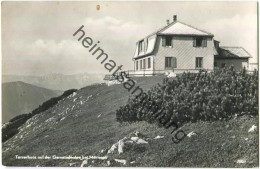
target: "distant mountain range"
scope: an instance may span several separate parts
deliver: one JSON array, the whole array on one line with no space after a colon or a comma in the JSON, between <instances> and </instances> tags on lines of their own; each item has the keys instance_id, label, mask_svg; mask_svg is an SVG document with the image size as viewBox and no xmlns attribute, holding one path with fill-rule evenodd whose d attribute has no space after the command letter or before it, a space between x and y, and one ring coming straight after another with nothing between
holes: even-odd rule
<instances>
[{"instance_id":1,"label":"distant mountain range","mask_svg":"<svg viewBox=\"0 0 260 169\"><path fill-rule=\"evenodd\" d=\"M3 75L2 78L2 82L9 82L20 81L42 87L54 90L62 90L62 91L70 89L78 89L84 87L88 85L102 82L103 80L104 75L102 74L95 74L83 73L81 74L68 75L58 74L50 74L41 76L37 76L17 75Z\"/></svg>"},{"instance_id":2,"label":"distant mountain range","mask_svg":"<svg viewBox=\"0 0 260 169\"><path fill-rule=\"evenodd\" d=\"M15 82L2 83L2 122L4 123L8 121L12 118L18 115L26 113L29 113L40 105L45 101L53 97L55 97L62 94L62 92L48 89L36 86L26 83L19 81Z\"/></svg>"}]
</instances>

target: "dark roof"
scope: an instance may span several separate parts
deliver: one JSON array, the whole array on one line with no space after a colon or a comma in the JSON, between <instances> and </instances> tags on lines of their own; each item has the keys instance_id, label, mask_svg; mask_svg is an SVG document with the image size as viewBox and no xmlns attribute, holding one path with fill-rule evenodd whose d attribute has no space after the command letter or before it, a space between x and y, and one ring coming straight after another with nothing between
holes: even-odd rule
<instances>
[{"instance_id":1,"label":"dark roof","mask_svg":"<svg viewBox=\"0 0 260 169\"><path fill-rule=\"evenodd\" d=\"M242 47L219 47L218 53L220 54L216 57L223 58L251 58L252 56Z\"/></svg>"}]
</instances>

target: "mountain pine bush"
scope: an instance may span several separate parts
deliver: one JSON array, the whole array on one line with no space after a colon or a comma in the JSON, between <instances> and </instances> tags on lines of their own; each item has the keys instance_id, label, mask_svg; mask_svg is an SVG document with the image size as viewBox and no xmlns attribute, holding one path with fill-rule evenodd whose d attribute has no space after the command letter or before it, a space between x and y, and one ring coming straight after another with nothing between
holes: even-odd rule
<instances>
[{"instance_id":1,"label":"mountain pine bush","mask_svg":"<svg viewBox=\"0 0 260 169\"><path fill-rule=\"evenodd\" d=\"M175 122L179 125L190 121L195 122L199 120L208 121L228 119L234 116L241 116L245 114L252 115L258 115L258 72L256 71L252 74L247 74L245 69L240 72L236 72L233 67L226 68L216 69L212 73L201 71L198 73L184 73L173 79L165 78L162 85L159 84L149 90L146 94L148 98L143 95L134 98L130 98L125 106L120 107L116 112L117 121L122 122L146 121L151 123L156 122L160 124L167 122Z\"/></svg>"}]
</instances>

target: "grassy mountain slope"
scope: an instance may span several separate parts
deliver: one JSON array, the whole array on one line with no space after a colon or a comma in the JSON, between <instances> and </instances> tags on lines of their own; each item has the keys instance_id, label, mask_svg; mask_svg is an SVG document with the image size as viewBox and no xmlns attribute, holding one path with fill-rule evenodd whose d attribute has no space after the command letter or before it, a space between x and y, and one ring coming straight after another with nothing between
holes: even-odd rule
<instances>
[{"instance_id":1,"label":"grassy mountain slope","mask_svg":"<svg viewBox=\"0 0 260 169\"><path fill-rule=\"evenodd\" d=\"M15 82L2 83L2 104L3 105L2 112L2 121L5 122L18 115L31 112L32 110L36 108L45 101L53 97L59 96L57 95L61 93L59 91L55 91L48 89L36 86L26 83L19 81Z\"/></svg>"},{"instance_id":2,"label":"grassy mountain slope","mask_svg":"<svg viewBox=\"0 0 260 169\"><path fill-rule=\"evenodd\" d=\"M248 129L253 125L257 125L258 117L242 117L228 121L187 123L181 128L187 133L193 131L198 134L191 137L186 137L180 144L174 144L171 140L172 136L169 129L160 128L154 124L150 124L146 122L125 123L119 124L116 120L115 110L126 103L130 93L126 91L121 84L109 86L102 84L84 87L77 91L77 95L72 95L61 101L55 106L44 112L36 115L27 121L20 129L21 131L15 136L4 143L2 156L3 165L12 166L80 166L83 160L22 160L15 159L15 155L26 156L26 155L35 156L47 155L66 156L104 156L109 148L119 140L129 135L135 131L138 131L147 137L148 144L130 144L125 147L124 153L120 155L116 153L109 155L109 159L124 159L128 161L125 165L116 163L111 166L139 166L146 167L151 166L186 167L249 167L258 166L258 132L248 133ZM146 90L159 82L162 82L163 77L148 77L146 78L135 78L137 84ZM108 166L107 161L98 160L94 161L84 166ZM236 163L240 159L246 160L246 163ZM152 139L159 135L165 137L158 139ZM133 163L128 163L132 161L136 161Z\"/></svg>"}]
</instances>

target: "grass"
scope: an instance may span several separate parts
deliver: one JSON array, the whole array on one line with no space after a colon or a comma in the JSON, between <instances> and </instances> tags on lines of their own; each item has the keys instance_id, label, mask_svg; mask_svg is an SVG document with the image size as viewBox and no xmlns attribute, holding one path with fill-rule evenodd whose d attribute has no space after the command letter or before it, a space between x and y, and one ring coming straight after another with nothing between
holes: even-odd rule
<instances>
[{"instance_id":1,"label":"grass","mask_svg":"<svg viewBox=\"0 0 260 169\"><path fill-rule=\"evenodd\" d=\"M60 156L73 155L80 156L82 155L87 156L91 155L104 156L104 153L98 152L103 149L106 150L119 140L137 130L149 138L153 138L160 134L166 137L155 140L148 140L149 144L130 144L125 147L125 152L119 155L115 153L109 156L109 159L127 159L127 164L112 163L112 166L164 167L254 167L258 166L258 132L248 133L248 130L253 124L258 125L258 117L248 117L246 116L226 121L188 123L181 127L187 133L194 131L197 135L190 137L186 137L183 141L178 144L174 144L171 140L172 137L170 129L159 128L156 124L150 124L146 122L126 123L121 123L116 122L115 110L126 103L131 93L125 90L121 84L110 86L103 84L98 85L88 86L79 90L76 96L67 98L59 102L59 104L44 112L36 115L20 127L20 132L12 138L6 141L3 145L2 161L3 165L10 166L70 166L70 162L75 166L80 166L82 160L19 160L15 159L15 155L25 155L37 156L46 155L50 156L55 155ZM134 78L137 84L146 90L162 81L163 77L148 77L143 79L139 78ZM98 160L94 160L87 165L96 166L107 166L106 161ZM238 164L236 161L241 158L246 158L246 164ZM130 164L129 161L135 161L135 164Z\"/></svg>"}]
</instances>

